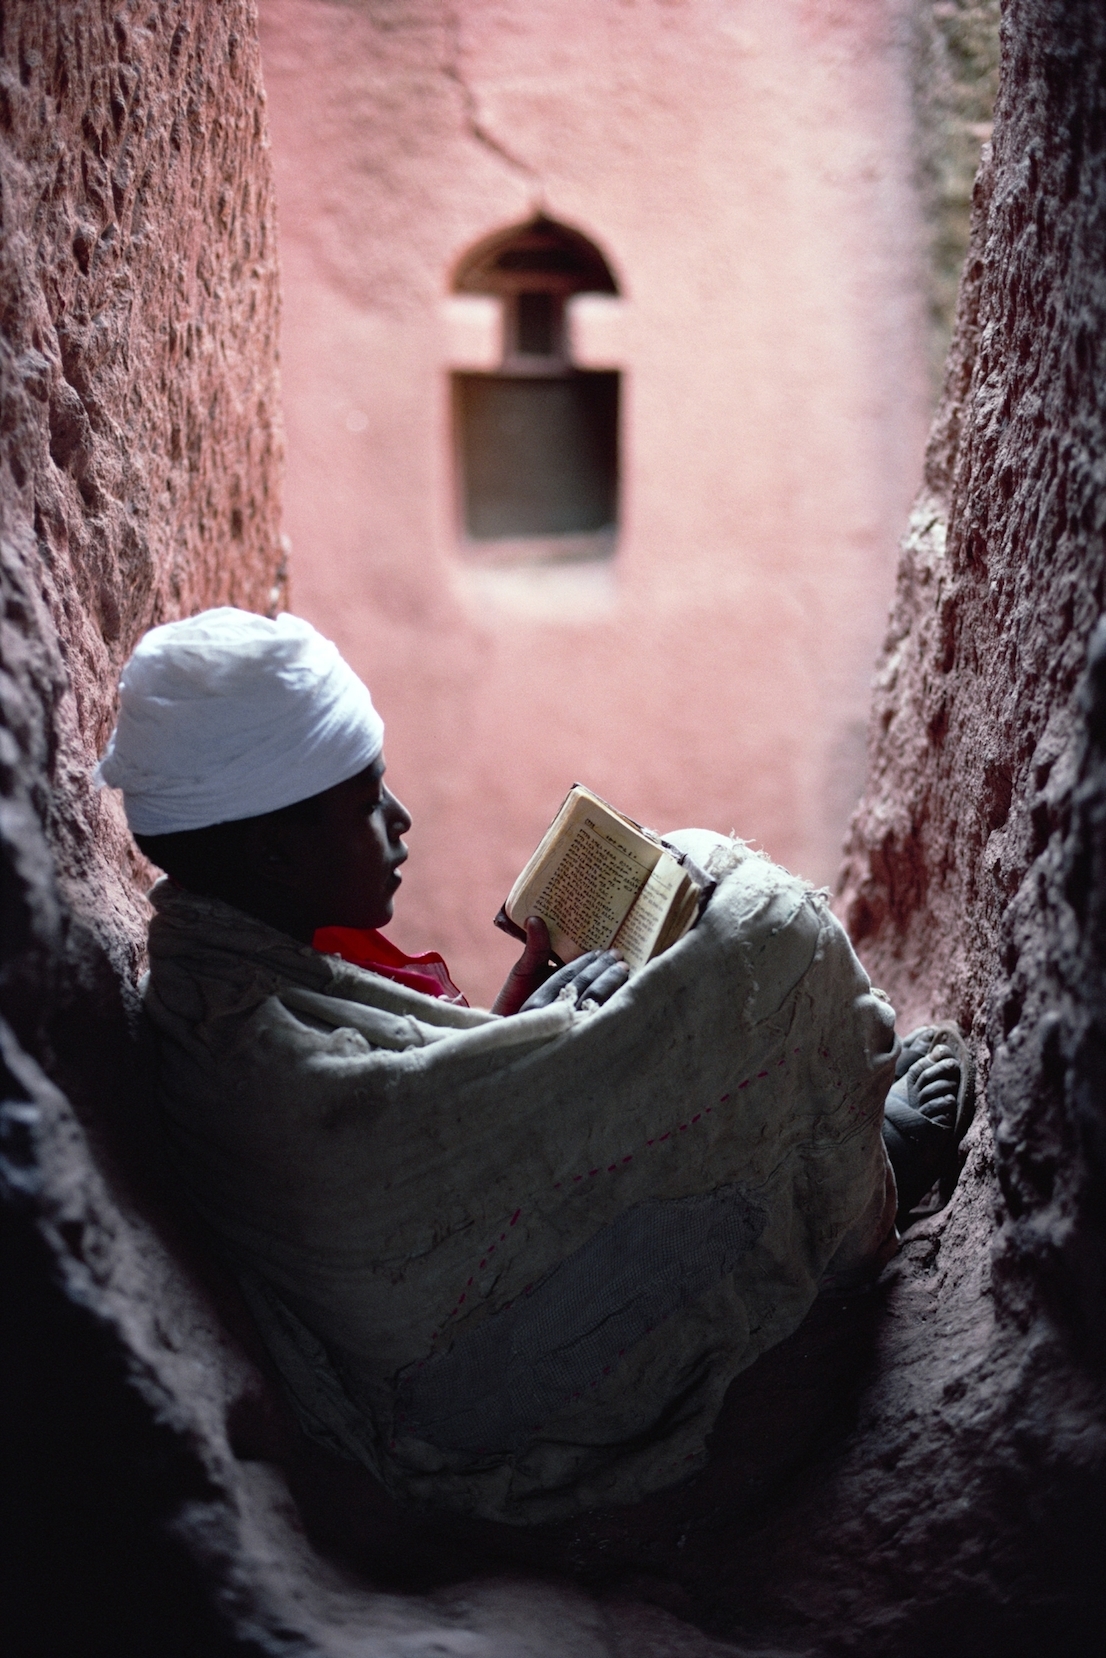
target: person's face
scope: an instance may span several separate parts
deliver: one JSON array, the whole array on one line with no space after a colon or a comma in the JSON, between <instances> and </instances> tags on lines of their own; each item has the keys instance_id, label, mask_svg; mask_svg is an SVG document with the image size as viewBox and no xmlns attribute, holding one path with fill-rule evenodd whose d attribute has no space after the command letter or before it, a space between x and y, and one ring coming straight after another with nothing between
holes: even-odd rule
<instances>
[{"instance_id":1,"label":"person's face","mask_svg":"<svg viewBox=\"0 0 1106 1658\"><path fill-rule=\"evenodd\" d=\"M401 881L398 869L409 855L401 837L412 827L410 815L384 784L384 756L351 779L328 790L319 797L320 811L316 819L283 821L278 832L281 885L303 919L296 931L308 939L319 926L342 926L366 929L381 927L392 917L394 895Z\"/></svg>"}]
</instances>

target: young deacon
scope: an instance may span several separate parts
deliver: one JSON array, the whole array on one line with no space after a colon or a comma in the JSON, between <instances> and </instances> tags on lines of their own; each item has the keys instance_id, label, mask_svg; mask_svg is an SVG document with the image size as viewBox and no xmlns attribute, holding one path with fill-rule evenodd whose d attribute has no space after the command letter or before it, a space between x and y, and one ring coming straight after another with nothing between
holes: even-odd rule
<instances>
[{"instance_id":1,"label":"young deacon","mask_svg":"<svg viewBox=\"0 0 1106 1658\"><path fill-rule=\"evenodd\" d=\"M561 1518L599 1503L628 1501L686 1476L700 1460L729 1380L797 1326L819 1292L872 1272L896 1245L895 1221L939 1178L949 1190L971 1099L967 1053L954 1027L926 1029L899 1043L891 1009L869 981L820 894L740 844L696 830L671 836L719 881L693 932L632 977L613 952L591 953L553 972L544 924L530 921L527 946L490 1011L469 1008L438 953L406 956L379 931L391 918L412 819L385 782L382 723L364 684L307 622L222 608L151 630L122 673L118 721L97 775L120 790L137 844L167 875L155 885L145 1005L158 1037L160 1109L183 1192L236 1274L305 1430L373 1471L399 1497L520 1523Z\"/></svg>"}]
</instances>

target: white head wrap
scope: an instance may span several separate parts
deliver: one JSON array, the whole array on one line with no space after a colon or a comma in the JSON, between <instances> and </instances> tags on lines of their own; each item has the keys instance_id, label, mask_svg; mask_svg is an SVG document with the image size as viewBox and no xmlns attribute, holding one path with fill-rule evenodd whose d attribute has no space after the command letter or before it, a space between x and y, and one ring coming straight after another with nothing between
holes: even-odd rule
<instances>
[{"instance_id":1,"label":"white head wrap","mask_svg":"<svg viewBox=\"0 0 1106 1658\"><path fill-rule=\"evenodd\" d=\"M381 754L384 728L367 689L332 644L304 620L285 613L273 620L228 606L153 628L139 643L121 675L118 722L96 772L96 782L122 789L128 823L134 832L153 835L188 830L263 814L312 796L356 775Z\"/></svg>"}]
</instances>

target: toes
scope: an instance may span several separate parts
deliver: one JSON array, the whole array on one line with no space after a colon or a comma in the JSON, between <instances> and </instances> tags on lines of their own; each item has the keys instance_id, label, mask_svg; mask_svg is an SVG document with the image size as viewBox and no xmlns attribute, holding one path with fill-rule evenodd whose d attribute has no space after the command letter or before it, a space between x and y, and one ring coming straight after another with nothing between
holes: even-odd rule
<instances>
[{"instance_id":1,"label":"toes","mask_svg":"<svg viewBox=\"0 0 1106 1658\"><path fill-rule=\"evenodd\" d=\"M942 1057L936 1058L928 1056L911 1067L908 1080L909 1104L930 1120L942 1126L950 1126L954 1122L961 1081L961 1069L957 1059L944 1048Z\"/></svg>"},{"instance_id":2,"label":"toes","mask_svg":"<svg viewBox=\"0 0 1106 1658\"><path fill-rule=\"evenodd\" d=\"M943 1095L931 1100L919 1101L918 1112L936 1126L951 1129L955 1123L956 1101L954 1096Z\"/></svg>"},{"instance_id":3,"label":"toes","mask_svg":"<svg viewBox=\"0 0 1106 1658\"><path fill-rule=\"evenodd\" d=\"M905 1039L896 1064L895 1077L898 1081L907 1074L913 1066L927 1058L929 1050L926 1046L911 1039Z\"/></svg>"}]
</instances>

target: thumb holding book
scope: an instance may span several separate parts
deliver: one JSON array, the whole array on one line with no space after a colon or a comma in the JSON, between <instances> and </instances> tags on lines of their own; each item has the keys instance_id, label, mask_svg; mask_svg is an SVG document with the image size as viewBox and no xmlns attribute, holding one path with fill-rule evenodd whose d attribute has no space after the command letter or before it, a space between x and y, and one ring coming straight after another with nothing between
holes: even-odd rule
<instances>
[{"instance_id":1,"label":"thumb holding book","mask_svg":"<svg viewBox=\"0 0 1106 1658\"><path fill-rule=\"evenodd\" d=\"M526 948L510 972L492 1007L494 1013L508 1015L545 1006L556 1000L566 986L571 986L578 1002L590 1000L602 1005L628 978L628 969L615 950L589 951L555 971L547 926L540 917L532 916L526 919Z\"/></svg>"}]
</instances>

